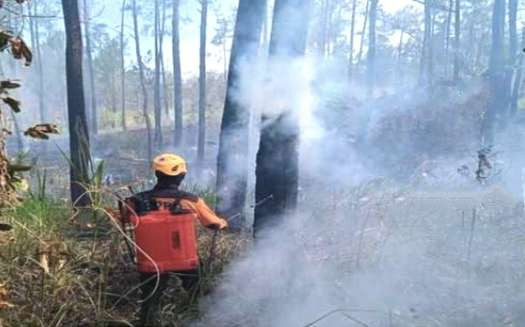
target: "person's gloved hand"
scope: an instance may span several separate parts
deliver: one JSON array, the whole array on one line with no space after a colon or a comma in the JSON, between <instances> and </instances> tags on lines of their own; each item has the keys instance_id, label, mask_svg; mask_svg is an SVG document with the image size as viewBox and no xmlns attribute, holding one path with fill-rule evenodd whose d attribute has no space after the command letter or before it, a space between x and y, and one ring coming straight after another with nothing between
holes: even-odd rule
<instances>
[{"instance_id":1,"label":"person's gloved hand","mask_svg":"<svg viewBox=\"0 0 525 327\"><path fill-rule=\"evenodd\" d=\"M218 228L219 230L223 230L227 228L228 226L228 222L226 220L222 219L221 218Z\"/></svg>"},{"instance_id":2,"label":"person's gloved hand","mask_svg":"<svg viewBox=\"0 0 525 327\"><path fill-rule=\"evenodd\" d=\"M221 219L217 222L207 226L209 228L215 230L223 230L227 228L228 227L228 223L226 220L222 219Z\"/></svg>"}]
</instances>

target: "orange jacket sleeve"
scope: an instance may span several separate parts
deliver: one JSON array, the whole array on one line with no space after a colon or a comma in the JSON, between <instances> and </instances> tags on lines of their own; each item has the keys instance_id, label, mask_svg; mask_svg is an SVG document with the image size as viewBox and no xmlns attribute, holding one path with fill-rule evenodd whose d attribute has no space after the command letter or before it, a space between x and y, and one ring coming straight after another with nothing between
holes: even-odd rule
<instances>
[{"instance_id":1,"label":"orange jacket sleeve","mask_svg":"<svg viewBox=\"0 0 525 327\"><path fill-rule=\"evenodd\" d=\"M218 217L207 205L203 200L199 198L197 202L190 201L184 199L179 202L182 208L196 214L201 224L208 228L219 229L221 230L227 228L228 224L225 220Z\"/></svg>"}]
</instances>

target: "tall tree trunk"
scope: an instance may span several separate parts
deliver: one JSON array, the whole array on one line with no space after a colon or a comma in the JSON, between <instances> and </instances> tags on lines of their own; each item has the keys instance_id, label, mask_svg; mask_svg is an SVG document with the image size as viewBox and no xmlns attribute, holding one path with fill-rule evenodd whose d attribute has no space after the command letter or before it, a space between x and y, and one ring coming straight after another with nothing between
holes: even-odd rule
<instances>
[{"instance_id":1,"label":"tall tree trunk","mask_svg":"<svg viewBox=\"0 0 525 327\"><path fill-rule=\"evenodd\" d=\"M508 10L509 14L509 65L511 68L508 73L510 91L509 110L509 118L515 112L514 105L514 95L515 85L521 83L518 80L518 74L519 67L516 66L519 60L518 57L523 58L518 52L518 45L517 24L518 4L518 0L509 0L509 6Z\"/></svg>"},{"instance_id":2,"label":"tall tree trunk","mask_svg":"<svg viewBox=\"0 0 525 327\"><path fill-rule=\"evenodd\" d=\"M367 59L367 81L368 95L372 97L375 84L375 80L376 50L376 24L377 12L378 0L371 0L370 13L369 44Z\"/></svg>"},{"instance_id":3,"label":"tall tree trunk","mask_svg":"<svg viewBox=\"0 0 525 327\"><path fill-rule=\"evenodd\" d=\"M404 29L401 29L398 47L397 52L397 65L398 79L402 81L404 76L403 71L403 65L402 61L403 55L403 48L404 36L405 32Z\"/></svg>"},{"instance_id":4,"label":"tall tree trunk","mask_svg":"<svg viewBox=\"0 0 525 327\"><path fill-rule=\"evenodd\" d=\"M123 0L121 10L121 19L120 42L120 50L121 78L121 126L124 132L127 130L126 121L126 100L125 79L126 75L125 64L125 46L124 42L125 20L125 14L126 0Z\"/></svg>"},{"instance_id":5,"label":"tall tree trunk","mask_svg":"<svg viewBox=\"0 0 525 327\"><path fill-rule=\"evenodd\" d=\"M328 32L329 34L328 28L329 12L330 0L321 0L321 43L320 48L322 56L325 57L327 56Z\"/></svg>"},{"instance_id":6,"label":"tall tree trunk","mask_svg":"<svg viewBox=\"0 0 525 327\"><path fill-rule=\"evenodd\" d=\"M268 0L267 2L266 0L267 4L264 9L264 15L262 29L262 38L260 50L266 51L269 43L269 15Z\"/></svg>"},{"instance_id":7,"label":"tall tree trunk","mask_svg":"<svg viewBox=\"0 0 525 327\"><path fill-rule=\"evenodd\" d=\"M249 127L250 109L247 103L239 101L238 96L241 80L242 68L241 64L253 62L257 56L267 0L240 0L238 9L229 67L227 91L224 112L222 117L218 158L217 163L217 192L218 198L217 211L227 217L243 211L246 199L249 162L248 158L249 146ZM244 220L244 214L241 219L237 219L231 224L233 228L242 227Z\"/></svg>"},{"instance_id":8,"label":"tall tree trunk","mask_svg":"<svg viewBox=\"0 0 525 327\"><path fill-rule=\"evenodd\" d=\"M66 38L66 66L67 88L70 153L72 166L70 170L71 199L74 204L81 206L85 206L90 204L90 197L83 195L85 191L83 186L88 180L88 171L91 160L90 155L89 137L85 111L85 107L83 83L82 64L83 57L82 36L78 4L77 0L62 0L62 5L64 18Z\"/></svg>"},{"instance_id":9,"label":"tall tree trunk","mask_svg":"<svg viewBox=\"0 0 525 327\"><path fill-rule=\"evenodd\" d=\"M483 128L483 138L482 142L485 146L493 144L495 136L495 127L497 123L501 122L502 116L502 109L507 105L501 102L508 98L506 95L506 76L504 67L505 65L504 33L505 21L505 0L495 0L493 9L492 28L492 42L490 55L489 78L489 87L490 93L487 111L484 117Z\"/></svg>"},{"instance_id":10,"label":"tall tree trunk","mask_svg":"<svg viewBox=\"0 0 525 327\"><path fill-rule=\"evenodd\" d=\"M429 76L429 72L428 67L431 60L430 55L430 45L432 42L432 17L431 0L424 0L424 36L421 54L420 63L419 81L420 85L428 86L430 81L431 76Z\"/></svg>"},{"instance_id":11,"label":"tall tree trunk","mask_svg":"<svg viewBox=\"0 0 525 327\"><path fill-rule=\"evenodd\" d=\"M444 48L444 53L445 57L444 64L445 70L444 68L445 73L444 73L447 78L448 78L449 74L449 66L450 40L450 36L452 17L454 10L454 0L449 0L447 18L446 17L445 27Z\"/></svg>"},{"instance_id":12,"label":"tall tree trunk","mask_svg":"<svg viewBox=\"0 0 525 327\"><path fill-rule=\"evenodd\" d=\"M435 34L436 18L437 16L435 10L432 10L431 17L430 40L428 50L427 75L429 77L428 80L429 84L432 85L434 78L434 71L435 49Z\"/></svg>"},{"instance_id":13,"label":"tall tree trunk","mask_svg":"<svg viewBox=\"0 0 525 327\"><path fill-rule=\"evenodd\" d=\"M367 0L366 5L365 13L364 18L363 26L361 35L360 46L358 54L358 63L361 62L362 58L363 51L366 32L369 15L370 1L371 0Z\"/></svg>"},{"instance_id":14,"label":"tall tree trunk","mask_svg":"<svg viewBox=\"0 0 525 327\"><path fill-rule=\"evenodd\" d=\"M523 75L523 55L520 55L517 64L517 69L515 78L512 91L510 107L510 112L513 117L517 113L519 96L520 91L522 83ZM525 26L522 31L522 46L525 50Z\"/></svg>"},{"instance_id":15,"label":"tall tree trunk","mask_svg":"<svg viewBox=\"0 0 525 327\"><path fill-rule=\"evenodd\" d=\"M133 0L133 16L134 34L136 49L136 57L139 70L140 83L142 92L142 96L143 100L142 109L147 131L147 135L148 153L147 151L148 160L151 161L152 157L152 138L151 123L150 118L148 112L148 94L145 81L144 65L141 54L140 43L140 37L138 25L138 17L136 2L138 0Z\"/></svg>"},{"instance_id":16,"label":"tall tree trunk","mask_svg":"<svg viewBox=\"0 0 525 327\"><path fill-rule=\"evenodd\" d=\"M455 0L455 28L454 51L454 56L453 79L456 84L460 78L460 51L461 29L461 0Z\"/></svg>"},{"instance_id":17,"label":"tall tree trunk","mask_svg":"<svg viewBox=\"0 0 525 327\"><path fill-rule=\"evenodd\" d=\"M170 116L169 115L169 108L170 110L168 92L166 79L166 75L164 57L164 48L163 50L164 42L164 37L166 33L166 11L167 7L165 1L163 1L162 6L162 15L160 33L160 49L159 54L160 52L161 75L162 81L161 85L162 97L161 97L163 101L165 112L166 117Z\"/></svg>"},{"instance_id":18,"label":"tall tree trunk","mask_svg":"<svg viewBox=\"0 0 525 327\"><path fill-rule=\"evenodd\" d=\"M180 146L183 135L183 113L182 90L181 62L180 57L180 47L179 24L180 15L179 12L180 0L173 0L172 35L173 73L173 98L175 110L175 120L174 143L175 146Z\"/></svg>"},{"instance_id":19,"label":"tall tree trunk","mask_svg":"<svg viewBox=\"0 0 525 327\"><path fill-rule=\"evenodd\" d=\"M204 162L205 154L206 122L206 104L207 106L206 97L206 57L207 27L207 20L208 0L201 0L201 13L200 36L200 48L199 81L199 99L198 122L198 161L200 165Z\"/></svg>"},{"instance_id":20,"label":"tall tree trunk","mask_svg":"<svg viewBox=\"0 0 525 327\"><path fill-rule=\"evenodd\" d=\"M159 41L160 29L160 25L159 0L155 0L154 19L154 30L155 50L154 57L155 61L154 84L154 111L155 131L154 140L156 145L160 147L163 143L162 136L162 128L161 117L162 113L161 106L160 73L160 48Z\"/></svg>"},{"instance_id":21,"label":"tall tree trunk","mask_svg":"<svg viewBox=\"0 0 525 327\"><path fill-rule=\"evenodd\" d=\"M96 91L95 87L92 51L90 32L90 15L89 8L87 4L87 0L83 0L84 17L83 18L84 22L85 38L85 47L87 59L88 72L89 78L91 113L91 131L93 135L97 135L98 131L98 119Z\"/></svg>"},{"instance_id":22,"label":"tall tree trunk","mask_svg":"<svg viewBox=\"0 0 525 327\"><path fill-rule=\"evenodd\" d=\"M278 117L269 117L263 114L261 136L256 161L256 202L263 201L272 195L272 198L255 208L254 232L257 234L267 227L278 224L283 220L285 214L294 210L297 204L299 172L298 167L298 138L299 132L297 108L290 108ZM307 38L309 9L311 1L297 0L276 0L274 11L274 21L272 29L270 45L270 58L287 56L292 59L302 57L305 51Z\"/></svg>"},{"instance_id":23,"label":"tall tree trunk","mask_svg":"<svg viewBox=\"0 0 525 327\"><path fill-rule=\"evenodd\" d=\"M38 96L39 118L41 122L45 122L47 119L47 110L44 97L45 96L44 87L42 57L39 37L40 37L38 20L33 17L38 16L38 2L34 0L31 2L29 2L29 12L31 16L29 20L32 43L32 48L36 55L36 65L38 77Z\"/></svg>"},{"instance_id":24,"label":"tall tree trunk","mask_svg":"<svg viewBox=\"0 0 525 327\"><path fill-rule=\"evenodd\" d=\"M356 14L357 0L353 0L352 8L351 27L350 35L350 39L349 70L349 77L351 78L353 73L354 59L354 52L355 32L355 20Z\"/></svg>"},{"instance_id":25,"label":"tall tree trunk","mask_svg":"<svg viewBox=\"0 0 525 327\"><path fill-rule=\"evenodd\" d=\"M161 66L161 80L162 78L161 85L162 97L161 97L164 107L164 111L166 116L169 116L170 112L170 99L168 95L168 88L166 76L164 57L164 55L161 51L161 60L160 58Z\"/></svg>"},{"instance_id":26,"label":"tall tree trunk","mask_svg":"<svg viewBox=\"0 0 525 327\"><path fill-rule=\"evenodd\" d=\"M509 38L510 50L509 48L510 64L513 66L516 62L518 54L518 47L517 24L518 4L518 0L509 0L509 5L508 3L509 8L508 13L509 11Z\"/></svg>"}]
</instances>

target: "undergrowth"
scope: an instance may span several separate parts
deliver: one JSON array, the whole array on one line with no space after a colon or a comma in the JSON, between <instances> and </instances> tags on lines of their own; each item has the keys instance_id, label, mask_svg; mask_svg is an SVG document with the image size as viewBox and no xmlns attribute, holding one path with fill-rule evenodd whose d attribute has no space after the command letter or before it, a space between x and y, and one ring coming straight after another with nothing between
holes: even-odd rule
<instances>
[{"instance_id":1,"label":"undergrowth","mask_svg":"<svg viewBox=\"0 0 525 327\"><path fill-rule=\"evenodd\" d=\"M111 191L98 189L91 191L92 198L97 200L93 207L73 213L68 203L51 199L43 194L30 196L16 207L6 208L2 211L2 217L13 229L0 232L0 326L132 326L136 318L142 296L139 290L139 278L134 265L131 261L122 236L115 222L115 211L106 209L115 202ZM210 292L227 262L245 247L246 241L238 235L218 233L213 263L208 262L213 232L199 228L199 249L201 261L199 294L188 294L180 287L177 277L173 277L161 300L163 305L162 314L167 326L184 326L186 322L199 316L198 301L201 296ZM213 201L213 194L208 191L203 194L208 201Z\"/></svg>"}]
</instances>

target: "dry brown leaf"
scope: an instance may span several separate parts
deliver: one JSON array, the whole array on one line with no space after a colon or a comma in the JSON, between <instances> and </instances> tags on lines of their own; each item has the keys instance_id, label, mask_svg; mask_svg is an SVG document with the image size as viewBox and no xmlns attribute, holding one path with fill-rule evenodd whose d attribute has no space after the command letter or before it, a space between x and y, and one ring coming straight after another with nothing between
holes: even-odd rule
<instances>
[{"instance_id":1,"label":"dry brown leaf","mask_svg":"<svg viewBox=\"0 0 525 327\"><path fill-rule=\"evenodd\" d=\"M15 59L25 59L25 65L28 66L31 64L32 60L32 53L25 43L21 38L17 37L12 37L9 41L11 45L12 54Z\"/></svg>"},{"instance_id":2,"label":"dry brown leaf","mask_svg":"<svg viewBox=\"0 0 525 327\"><path fill-rule=\"evenodd\" d=\"M59 134L58 130L57 125L53 124L37 124L24 132L24 135L29 136L33 138L44 139L49 139L48 133L49 134Z\"/></svg>"},{"instance_id":3,"label":"dry brown leaf","mask_svg":"<svg viewBox=\"0 0 525 327\"><path fill-rule=\"evenodd\" d=\"M20 83L9 80L2 80L4 81L0 81L0 88L3 89L15 89L20 87L21 85Z\"/></svg>"},{"instance_id":4,"label":"dry brown leaf","mask_svg":"<svg viewBox=\"0 0 525 327\"><path fill-rule=\"evenodd\" d=\"M0 284L0 310L11 308L12 308L14 307L15 306L7 301L8 296L8 292L6 286L5 288L5 283L1 283L3 284Z\"/></svg>"},{"instance_id":5,"label":"dry brown leaf","mask_svg":"<svg viewBox=\"0 0 525 327\"><path fill-rule=\"evenodd\" d=\"M11 97L4 97L6 98L2 98L3 102L7 104L15 113L19 113L20 111L20 101L17 100Z\"/></svg>"}]
</instances>

